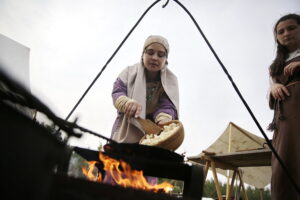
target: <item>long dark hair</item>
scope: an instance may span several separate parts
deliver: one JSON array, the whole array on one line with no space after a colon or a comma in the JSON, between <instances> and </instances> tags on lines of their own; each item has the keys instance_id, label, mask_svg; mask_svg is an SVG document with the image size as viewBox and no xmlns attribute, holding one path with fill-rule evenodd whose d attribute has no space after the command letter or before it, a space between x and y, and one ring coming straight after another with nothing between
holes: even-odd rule
<instances>
[{"instance_id":1,"label":"long dark hair","mask_svg":"<svg viewBox=\"0 0 300 200\"><path fill-rule=\"evenodd\" d=\"M287 14L280 18L276 23L273 30L275 40L277 44L277 51L276 56L273 62L270 66L269 68L269 72L271 77L279 76L282 72L285 65L285 61L287 58L289 52L287 48L279 43L280 42L276 39L277 37L277 32L276 32L278 24L283 21L290 19L291 19L295 20L300 26L300 15L296 14Z\"/></svg>"}]
</instances>

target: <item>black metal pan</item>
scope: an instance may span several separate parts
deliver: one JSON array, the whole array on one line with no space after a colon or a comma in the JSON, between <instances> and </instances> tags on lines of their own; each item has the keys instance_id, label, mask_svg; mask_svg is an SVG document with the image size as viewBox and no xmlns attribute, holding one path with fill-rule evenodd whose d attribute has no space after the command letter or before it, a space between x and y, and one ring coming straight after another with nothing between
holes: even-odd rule
<instances>
[{"instance_id":1,"label":"black metal pan","mask_svg":"<svg viewBox=\"0 0 300 200\"><path fill-rule=\"evenodd\" d=\"M183 156L169 150L157 147L142 145L134 143L135 144L127 143L118 143L114 142L112 143L108 143L104 145L104 152L115 157L115 156L120 157L124 156L128 157L138 157L146 159L159 161L178 162L183 162L184 158ZM98 160L99 158L99 151L97 151L76 147L74 147L73 150L87 160L91 161L92 160Z\"/></svg>"}]
</instances>

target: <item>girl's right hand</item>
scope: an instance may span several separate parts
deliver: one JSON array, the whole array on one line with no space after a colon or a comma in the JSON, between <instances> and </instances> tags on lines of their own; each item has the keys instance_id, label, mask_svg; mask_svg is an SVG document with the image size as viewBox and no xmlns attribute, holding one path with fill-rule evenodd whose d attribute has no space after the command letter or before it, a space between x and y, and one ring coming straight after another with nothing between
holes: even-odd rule
<instances>
[{"instance_id":1,"label":"girl's right hand","mask_svg":"<svg viewBox=\"0 0 300 200\"><path fill-rule=\"evenodd\" d=\"M128 101L125 106L125 112L124 112L127 117L133 117L137 118L140 114L142 109L142 106L136 101L132 99Z\"/></svg>"},{"instance_id":2,"label":"girl's right hand","mask_svg":"<svg viewBox=\"0 0 300 200\"><path fill-rule=\"evenodd\" d=\"M271 95L275 98L273 99L280 100L284 100L286 96L290 96L290 94L288 90L283 84L277 83L273 83L273 85L271 87Z\"/></svg>"}]
</instances>

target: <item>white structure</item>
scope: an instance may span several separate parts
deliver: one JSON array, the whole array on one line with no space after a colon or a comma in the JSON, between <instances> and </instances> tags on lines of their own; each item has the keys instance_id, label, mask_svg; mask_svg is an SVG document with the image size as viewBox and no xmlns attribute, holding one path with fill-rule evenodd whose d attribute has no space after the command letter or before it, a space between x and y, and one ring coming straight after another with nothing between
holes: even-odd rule
<instances>
[{"instance_id":1,"label":"white structure","mask_svg":"<svg viewBox=\"0 0 300 200\"><path fill-rule=\"evenodd\" d=\"M29 61L30 49L19 43L10 39L4 35L0 34L0 70L3 71L14 80L23 85L29 92L30 90L29 67ZM15 105L15 107L25 114L31 117L33 116L33 111L17 105Z\"/></svg>"},{"instance_id":2,"label":"white structure","mask_svg":"<svg viewBox=\"0 0 300 200\"><path fill-rule=\"evenodd\" d=\"M4 35L0 34L0 69L8 74L12 78L20 83L24 86L30 91L29 65L29 61L30 49L27 47L17 42L12 40Z\"/></svg>"}]
</instances>

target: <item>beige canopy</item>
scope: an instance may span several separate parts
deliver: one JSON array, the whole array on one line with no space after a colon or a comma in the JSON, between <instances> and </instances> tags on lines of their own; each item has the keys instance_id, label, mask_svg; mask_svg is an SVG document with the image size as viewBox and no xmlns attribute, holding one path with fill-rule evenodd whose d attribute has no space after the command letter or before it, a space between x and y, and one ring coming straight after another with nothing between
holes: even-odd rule
<instances>
[{"instance_id":1,"label":"beige canopy","mask_svg":"<svg viewBox=\"0 0 300 200\"><path fill-rule=\"evenodd\" d=\"M238 156L240 160L231 161L234 163L241 162L241 159L243 159L243 163L247 162L247 153L243 157L243 152L257 152L262 150L264 153L266 149L268 153L267 160L262 163L267 163L262 165L270 165L271 153L268 147L265 143L265 139L255 135L230 122L225 130L221 136L211 145L203 152L208 152L215 153L215 156L224 154L224 155L229 153L236 154L233 152L238 152L239 155L242 155L242 157ZM242 166L248 166L244 164L237 167L242 171L243 176L242 177L244 182L257 188L263 188L270 183L271 177L271 166L258 166L262 164L258 164L257 166L251 166L249 161L249 167L239 167ZM217 172L226 176L227 176L227 170L217 169ZM200 155L193 157L187 158L196 162L197 158L201 158L201 153ZM257 162L261 163L261 158L257 158ZM250 162L253 163L253 160Z\"/></svg>"}]
</instances>

